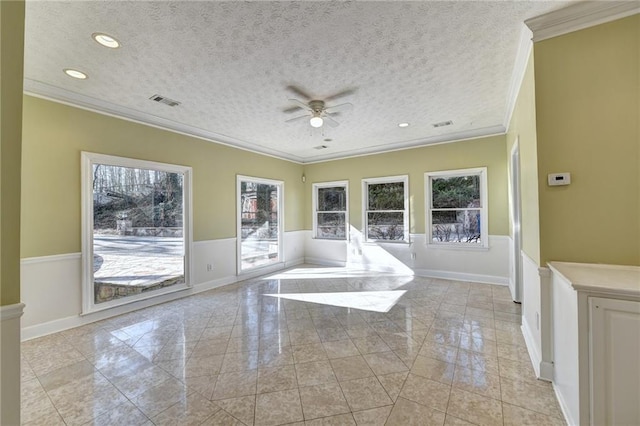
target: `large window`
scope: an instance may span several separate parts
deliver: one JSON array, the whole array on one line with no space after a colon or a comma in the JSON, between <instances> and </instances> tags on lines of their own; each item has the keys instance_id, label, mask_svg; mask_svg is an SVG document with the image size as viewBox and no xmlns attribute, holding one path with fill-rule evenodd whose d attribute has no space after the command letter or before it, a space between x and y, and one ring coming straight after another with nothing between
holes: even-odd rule
<instances>
[{"instance_id":1,"label":"large window","mask_svg":"<svg viewBox=\"0 0 640 426\"><path fill-rule=\"evenodd\" d=\"M313 221L315 238L323 239L346 240L348 233L348 181L341 181L339 182L330 182L313 184L313 208L314 214Z\"/></svg>"},{"instance_id":2,"label":"large window","mask_svg":"<svg viewBox=\"0 0 640 426\"><path fill-rule=\"evenodd\" d=\"M189 249L191 240L190 223L190 168L181 166L89 153L82 153L83 180L83 312L95 311L186 287L189 282Z\"/></svg>"},{"instance_id":3,"label":"large window","mask_svg":"<svg viewBox=\"0 0 640 426\"><path fill-rule=\"evenodd\" d=\"M469 169L437 172L429 172L425 174L427 222L427 244L466 247L488 247L487 224L487 199L486 168Z\"/></svg>"},{"instance_id":4,"label":"large window","mask_svg":"<svg viewBox=\"0 0 640 426\"><path fill-rule=\"evenodd\" d=\"M364 179L363 184L364 223L365 239L371 241L408 241L409 228L408 223L408 210L409 206L408 195L408 175L391 177Z\"/></svg>"},{"instance_id":5,"label":"large window","mask_svg":"<svg viewBox=\"0 0 640 426\"><path fill-rule=\"evenodd\" d=\"M283 219L281 215L283 203L283 182L265 179L242 176L238 176L237 181L238 201L238 269L239 273L262 267L268 266L282 262Z\"/></svg>"}]
</instances>

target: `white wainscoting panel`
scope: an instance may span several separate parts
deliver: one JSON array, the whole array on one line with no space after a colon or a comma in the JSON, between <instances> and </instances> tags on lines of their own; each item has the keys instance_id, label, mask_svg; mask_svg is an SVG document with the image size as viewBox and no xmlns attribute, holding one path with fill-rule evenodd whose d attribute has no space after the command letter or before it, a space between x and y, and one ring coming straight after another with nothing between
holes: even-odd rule
<instances>
[{"instance_id":1,"label":"white wainscoting panel","mask_svg":"<svg viewBox=\"0 0 640 426\"><path fill-rule=\"evenodd\" d=\"M522 330L530 357L537 377L552 382L554 373L553 361L552 308L552 299L550 277L550 272L548 268L540 267L522 250L523 295L522 324Z\"/></svg>"},{"instance_id":2,"label":"white wainscoting panel","mask_svg":"<svg viewBox=\"0 0 640 426\"><path fill-rule=\"evenodd\" d=\"M489 236L489 249L479 250L452 249L426 247L424 234L411 234L411 243L389 243L379 242L373 243L363 242L359 233L352 229L350 242L313 239L311 231L305 232L305 262L315 264L337 266L347 266L351 268L403 274L407 274L468 281L507 285L509 281L510 262L509 258L510 236ZM416 259L411 259L414 252Z\"/></svg>"},{"instance_id":3,"label":"white wainscoting panel","mask_svg":"<svg viewBox=\"0 0 640 426\"><path fill-rule=\"evenodd\" d=\"M82 267L80 253L68 253L70 254L25 258L21 260L21 299L26 306L22 320L23 329L61 319L80 315L82 309L81 276Z\"/></svg>"},{"instance_id":4,"label":"white wainscoting panel","mask_svg":"<svg viewBox=\"0 0 640 426\"><path fill-rule=\"evenodd\" d=\"M344 267L347 262L347 252L349 248L349 242L345 240L337 240L319 239L313 238L313 231L304 231L303 237L304 239L304 255L306 263L328 266Z\"/></svg>"},{"instance_id":5,"label":"white wainscoting panel","mask_svg":"<svg viewBox=\"0 0 640 426\"><path fill-rule=\"evenodd\" d=\"M288 267L298 265L304 262L306 245L306 235L310 231L301 230L284 232L284 254L285 266Z\"/></svg>"},{"instance_id":6,"label":"white wainscoting panel","mask_svg":"<svg viewBox=\"0 0 640 426\"><path fill-rule=\"evenodd\" d=\"M192 286L184 290L130 303L110 309L81 316L81 298L82 294L81 273L82 269L80 253L74 253L21 259L21 298L26 306L22 320L22 340L26 340L111 317L233 283L251 277L247 275L238 277L236 270L236 238L223 239L194 242L192 255L193 263L193 279ZM305 231L285 232L285 261L275 269L281 269L299 264L304 261ZM257 274L273 272L273 269L255 272Z\"/></svg>"},{"instance_id":7,"label":"white wainscoting panel","mask_svg":"<svg viewBox=\"0 0 640 426\"><path fill-rule=\"evenodd\" d=\"M510 265L509 257L510 243L511 238L507 236L489 235L489 249L451 249L427 246L423 234L412 235L412 250L417 254L414 263L414 268L417 274L436 277L504 285L508 285Z\"/></svg>"},{"instance_id":8,"label":"white wainscoting panel","mask_svg":"<svg viewBox=\"0 0 640 426\"><path fill-rule=\"evenodd\" d=\"M554 362L555 364L553 384L559 403L569 425L584 423L580 415L580 387L579 360L580 356L579 347L580 333L578 317L578 295L569 282L561 275L557 273L552 273L552 295Z\"/></svg>"},{"instance_id":9,"label":"white wainscoting panel","mask_svg":"<svg viewBox=\"0 0 640 426\"><path fill-rule=\"evenodd\" d=\"M227 238L223 239L200 241L194 242L192 255L193 257L194 285L200 285L206 283L213 282L236 275L236 238ZM211 265L211 270L208 270L208 265Z\"/></svg>"}]
</instances>

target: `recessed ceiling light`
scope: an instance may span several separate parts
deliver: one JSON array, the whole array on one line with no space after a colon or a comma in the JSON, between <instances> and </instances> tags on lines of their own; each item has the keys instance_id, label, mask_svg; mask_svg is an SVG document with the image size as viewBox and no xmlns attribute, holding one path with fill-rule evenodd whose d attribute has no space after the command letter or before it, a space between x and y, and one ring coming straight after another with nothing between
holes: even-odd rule
<instances>
[{"instance_id":1,"label":"recessed ceiling light","mask_svg":"<svg viewBox=\"0 0 640 426\"><path fill-rule=\"evenodd\" d=\"M79 79L83 80L88 78L88 76L84 73L80 71L73 69L63 69L64 73L73 78Z\"/></svg>"},{"instance_id":2,"label":"recessed ceiling light","mask_svg":"<svg viewBox=\"0 0 640 426\"><path fill-rule=\"evenodd\" d=\"M118 48L120 45L119 41L113 37L109 35L102 33L94 33L93 32L92 37L95 41L104 46L110 48Z\"/></svg>"},{"instance_id":3,"label":"recessed ceiling light","mask_svg":"<svg viewBox=\"0 0 640 426\"><path fill-rule=\"evenodd\" d=\"M398 127L405 128L409 126L410 124L406 122L402 122L404 123L400 123L399 122Z\"/></svg>"}]
</instances>

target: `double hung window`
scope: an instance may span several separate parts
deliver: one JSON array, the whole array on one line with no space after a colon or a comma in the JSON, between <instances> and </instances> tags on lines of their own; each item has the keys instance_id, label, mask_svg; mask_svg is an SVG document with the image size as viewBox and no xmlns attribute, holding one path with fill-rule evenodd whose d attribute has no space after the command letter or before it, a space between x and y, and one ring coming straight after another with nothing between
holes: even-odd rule
<instances>
[{"instance_id":1,"label":"double hung window","mask_svg":"<svg viewBox=\"0 0 640 426\"><path fill-rule=\"evenodd\" d=\"M486 168L468 169L437 172L429 172L425 174L427 223L427 243L433 245L442 245L468 247L488 247L487 222L487 193Z\"/></svg>"},{"instance_id":2,"label":"double hung window","mask_svg":"<svg viewBox=\"0 0 640 426\"><path fill-rule=\"evenodd\" d=\"M390 177L363 179L363 202L365 239L369 241L385 241L408 242L409 232L408 212L409 208L408 187L408 175Z\"/></svg>"},{"instance_id":3,"label":"double hung window","mask_svg":"<svg viewBox=\"0 0 640 426\"><path fill-rule=\"evenodd\" d=\"M346 240L348 235L348 181L335 182L317 183L313 185L314 237L320 239Z\"/></svg>"}]
</instances>

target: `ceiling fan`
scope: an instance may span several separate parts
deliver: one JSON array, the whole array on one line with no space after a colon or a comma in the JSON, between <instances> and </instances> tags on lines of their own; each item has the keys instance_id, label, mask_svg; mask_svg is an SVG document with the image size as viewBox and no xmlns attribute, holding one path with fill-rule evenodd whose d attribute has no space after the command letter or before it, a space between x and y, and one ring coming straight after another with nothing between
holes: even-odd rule
<instances>
[{"instance_id":1,"label":"ceiling fan","mask_svg":"<svg viewBox=\"0 0 640 426\"><path fill-rule=\"evenodd\" d=\"M313 98L301 89L295 86L289 86L286 88L306 100L302 101L297 99L288 99L297 106L283 110L287 113L292 113L301 110L307 111L305 114L285 121L286 122L292 122L308 120L310 125L315 128L322 127L325 123L331 127L337 127L340 123L333 118L338 115L341 111L345 111L350 109L354 106L350 103L344 103L327 107L327 102L352 94L354 90L349 89L327 97L322 100Z\"/></svg>"}]
</instances>

